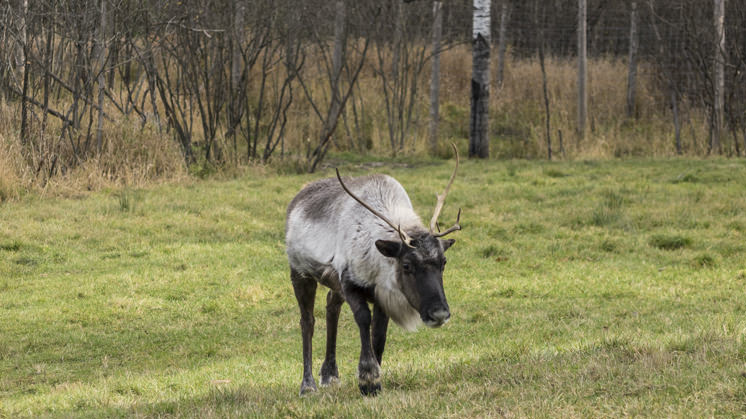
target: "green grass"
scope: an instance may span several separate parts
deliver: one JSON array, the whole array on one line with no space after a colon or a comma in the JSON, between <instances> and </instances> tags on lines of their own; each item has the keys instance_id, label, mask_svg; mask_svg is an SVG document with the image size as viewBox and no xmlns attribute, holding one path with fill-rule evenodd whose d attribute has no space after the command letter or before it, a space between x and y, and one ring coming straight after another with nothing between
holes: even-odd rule
<instances>
[{"instance_id":1,"label":"green grass","mask_svg":"<svg viewBox=\"0 0 746 419\"><path fill-rule=\"evenodd\" d=\"M360 396L354 379L360 342L348 307L342 310L338 353L342 384L303 398L297 396L301 375L299 318L288 276L283 241L285 205L306 181L333 174L331 169L318 175L249 175L237 180L198 180L190 184L96 193L76 199L50 199L31 196L0 206L0 417L39 416L253 416L428 417L432 416L605 417L632 416L667 417L746 416L746 161L715 159L554 163L516 161L464 162L440 221L450 226L460 205L463 229L449 255L445 286L453 317L444 328L406 333L392 325L383 364L383 394L370 400ZM453 167L447 162L376 167L399 178L426 221ZM325 336L323 292L317 293L314 370L320 369ZM360 166L345 166L346 174L362 174Z\"/></svg>"}]
</instances>

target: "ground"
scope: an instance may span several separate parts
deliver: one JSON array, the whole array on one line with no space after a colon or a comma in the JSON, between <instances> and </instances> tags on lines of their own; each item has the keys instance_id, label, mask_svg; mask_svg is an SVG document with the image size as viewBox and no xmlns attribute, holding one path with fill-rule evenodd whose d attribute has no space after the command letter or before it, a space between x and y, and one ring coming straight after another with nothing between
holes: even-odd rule
<instances>
[{"instance_id":1,"label":"ground","mask_svg":"<svg viewBox=\"0 0 746 419\"><path fill-rule=\"evenodd\" d=\"M111 190L65 199L32 195L0 206L0 417L37 416L218 416L463 417L746 416L746 161L739 159L672 159L571 162L465 161L440 219L443 226L452 224L461 206L463 231L450 235L458 241L449 252L444 284L453 317L445 327L406 333L392 325L383 364L383 393L374 399L360 396L355 379L359 343L349 308L342 309L338 352L341 384L300 399L297 394L302 372L299 316L289 279L283 241L285 206L306 181L333 174L331 169L316 175L270 175L256 171L234 180L205 180L133 190ZM341 166L347 175L378 171L396 176L409 192L417 212L427 221L453 167L448 160L391 166ZM317 293L314 370L318 373L324 352L324 292Z\"/></svg>"}]
</instances>

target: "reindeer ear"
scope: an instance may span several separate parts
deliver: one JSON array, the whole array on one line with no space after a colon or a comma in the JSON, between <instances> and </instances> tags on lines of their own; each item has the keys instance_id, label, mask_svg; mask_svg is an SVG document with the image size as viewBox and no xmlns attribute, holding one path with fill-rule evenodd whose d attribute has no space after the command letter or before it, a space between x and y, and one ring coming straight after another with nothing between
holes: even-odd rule
<instances>
[{"instance_id":1,"label":"reindeer ear","mask_svg":"<svg viewBox=\"0 0 746 419\"><path fill-rule=\"evenodd\" d=\"M455 240L453 239L448 239L444 240L440 240L441 243L443 247L443 250L444 252L450 248L455 242Z\"/></svg>"},{"instance_id":2,"label":"reindeer ear","mask_svg":"<svg viewBox=\"0 0 746 419\"><path fill-rule=\"evenodd\" d=\"M398 256L400 252L402 244L400 241L376 240L375 244L379 252L386 257L390 257L394 258Z\"/></svg>"}]
</instances>

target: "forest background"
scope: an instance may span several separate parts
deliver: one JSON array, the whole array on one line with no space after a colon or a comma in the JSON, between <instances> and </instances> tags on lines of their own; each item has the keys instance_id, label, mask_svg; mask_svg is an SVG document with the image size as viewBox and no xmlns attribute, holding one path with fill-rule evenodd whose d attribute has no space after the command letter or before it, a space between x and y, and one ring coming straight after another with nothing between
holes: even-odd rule
<instances>
[{"instance_id":1,"label":"forest background","mask_svg":"<svg viewBox=\"0 0 746 419\"><path fill-rule=\"evenodd\" d=\"M15 199L32 190L61 193L113 186L136 186L193 175L228 174L255 164L293 173L318 170L330 153L348 159L448 157L451 143L466 151L469 134L472 4L468 1L300 1L148 1L122 0L44 1L12 0L0 6L0 201ZM578 1L524 1L492 1L492 55L489 130L491 158L604 159L631 156L660 157L671 156L746 155L746 5L736 1L723 2L723 36L718 35L716 6L723 0L631 1L587 0L588 82L588 118L586 130L578 133L577 52ZM434 3L441 4L443 16L440 49L433 46ZM432 100L432 63L434 55L440 56L439 96ZM723 67L722 82L715 70Z\"/></svg>"}]
</instances>

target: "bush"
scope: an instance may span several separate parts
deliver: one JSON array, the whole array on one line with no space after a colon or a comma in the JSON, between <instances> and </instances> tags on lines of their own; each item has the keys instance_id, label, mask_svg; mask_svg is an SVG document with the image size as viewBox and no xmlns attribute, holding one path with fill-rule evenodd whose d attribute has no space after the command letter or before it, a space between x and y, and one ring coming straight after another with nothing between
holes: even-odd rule
<instances>
[{"instance_id":1,"label":"bush","mask_svg":"<svg viewBox=\"0 0 746 419\"><path fill-rule=\"evenodd\" d=\"M690 238L680 235L654 235L649 239L649 244L654 247L665 250L674 250L691 246L692 242Z\"/></svg>"}]
</instances>

